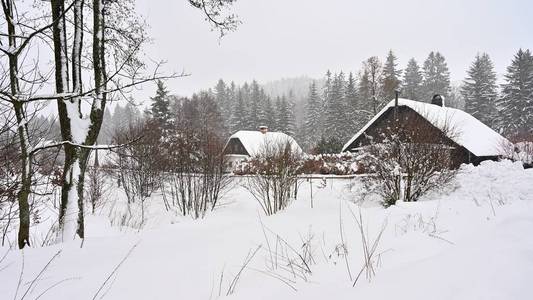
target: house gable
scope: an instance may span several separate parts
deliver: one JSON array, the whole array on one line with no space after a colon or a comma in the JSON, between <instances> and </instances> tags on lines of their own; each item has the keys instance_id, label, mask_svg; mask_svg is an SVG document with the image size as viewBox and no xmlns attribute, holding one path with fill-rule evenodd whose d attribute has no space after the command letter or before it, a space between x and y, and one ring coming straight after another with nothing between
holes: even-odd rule
<instances>
[{"instance_id":1,"label":"house gable","mask_svg":"<svg viewBox=\"0 0 533 300\"><path fill-rule=\"evenodd\" d=\"M228 154L245 155L250 156L246 149L242 143L239 138L234 137L229 140L224 149L224 154Z\"/></svg>"},{"instance_id":2,"label":"house gable","mask_svg":"<svg viewBox=\"0 0 533 300\"><path fill-rule=\"evenodd\" d=\"M468 150L451 139L448 135L456 129L450 128L448 134L438 128L417 112L408 106L400 106L398 107L390 107L371 123L365 129L362 133L349 144L345 146L345 150L352 151L361 147L367 146L373 143L381 143L385 138L390 137L394 134L397 134L399 139L407 142L439 144L445 145L450 147L450 153L454 167L458 167L462 163L477 162L478 158Z\"/></svg>"},{"instance_id":3,"label":"house gable","mask_svg":"<svg viewBox=\"0 0 533 300\"><path fill-rule=\"evenodd\" d=\"M476 156L491 159L505 154L505 146L512 144L499 134L469 114L461 110L453 108L440 106L432 104L400 98L398 101L392 100L377 114L357 133L344 145L343 151L347 151L353 149L355 141L360 139L363 134L379 119L392 108L399 109L402 107L408 107L417 113L435 127L444 131L445 127L450 127L454 129L453 134L448 137L459 145L463 147Z\"/></svg>"}]
</instances>

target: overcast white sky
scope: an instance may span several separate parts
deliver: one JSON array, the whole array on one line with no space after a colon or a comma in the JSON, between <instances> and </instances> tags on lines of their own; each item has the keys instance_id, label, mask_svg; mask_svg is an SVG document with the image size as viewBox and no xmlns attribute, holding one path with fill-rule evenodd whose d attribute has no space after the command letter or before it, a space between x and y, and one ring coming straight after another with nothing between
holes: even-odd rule
<instances>
[{"instance_id":1,"label":"overcast white sky","mask_svg":"<svg viewBox=\"0 0 533 300\"><path fill-rule=\"evenodd\" d=\"M415 57L421 63L431 50L438 50L446 56L453 80L462 80L466 69L477 52L488 52L492 58L499 74L503 73L518 48L533 48L533 0L370 0L366 1L346 0L238 0L233 9L243 22L238 29L219 41L217 33L211 31L200 12L190 7L185 0L139 0L137 6L140 13L147 19L154 42L146 48L151 58L167 60L166 71L185 71L191 74L190 78L172 80L167 84L174 94L186 95L213 86L219 78L241 82L255 78L261 82L287 77L306 75L319 78L328 70L358 71L363 60L372 55L384 57L389 48L397 53L402 69L410 57ZM147 97L153 94L155 87L147 86L136 96Z\"/></svg>"}]
</instances>

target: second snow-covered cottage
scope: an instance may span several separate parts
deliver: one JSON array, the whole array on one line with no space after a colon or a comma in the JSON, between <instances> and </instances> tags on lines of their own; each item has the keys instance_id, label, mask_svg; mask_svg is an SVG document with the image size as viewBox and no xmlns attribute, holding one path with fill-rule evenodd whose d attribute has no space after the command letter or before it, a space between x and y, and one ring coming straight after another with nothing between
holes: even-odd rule
<instances>
[{"instance_id":1,"label":"second snow-covered cottage","mask_svg":"<svg viewBox=\"0 0 533 300\"><path fill-rule=\"evenodd\" d=\"M290 136L281 132L269 132L267 126L261 126L259 131L238 131L229 138L224 148L224 154L226 155L229 165L232 166L237 162L249 157L261 156L266 149L279 145L290 145L292 151L302 153L302 150L295 140Z\"/></svg>"},{"instance_id":2,"label":"second snow-covered cottage","mask_svg":"<svg viewBox=\"0 0 533 300\"><path fill-rule=\"evenodd\" d=\"M403 127L413 131L423 132L423 137L434 137L434 141L447 145L451 149L454 165L458 166L462 163L469 163L478 164L484 160L495 160L503 156L510 142L493 130L471 115L461 110L444 106L443 98L436 95L431 103L427 103L404 99L392 100L343 146L342 151L356 151L374 143L379 143L384 138L385 134L400 123ZM413 124L410 128L406 123Z\"/></svg>"}]
</instances>

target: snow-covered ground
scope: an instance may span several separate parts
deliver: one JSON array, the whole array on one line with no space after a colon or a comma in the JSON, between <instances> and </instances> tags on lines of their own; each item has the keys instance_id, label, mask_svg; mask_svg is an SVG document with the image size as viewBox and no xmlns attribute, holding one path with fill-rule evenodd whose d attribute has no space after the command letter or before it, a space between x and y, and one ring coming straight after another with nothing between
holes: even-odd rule
<instances>
[{"instance_id":1,"label":"snow-covered ground","mask_svg":"<svg viewBox=\"0 0 533 300\"><path fill-rule=\"evenodd\" d=\"M0 258L7 253L0 265L0 299L22 299L37 299L82 299L123 299L277 299L528 299L532 298L531 279L533 275L533 170L523 170L522 165L505 162L487 162L478 167L467 166L462 168L453 187L431 195L416 203L401 203L386 209L373 202L357 203L357 180L343 179L314 180L302 183L297 200L286 210L273 216L265 217L259 206L247 191L238 185L227 194L222 206L201 220L177 217L165 212L159 195L152 196L148 223L142 231L111 225L108 210L99 216L87 216L85 243L73 242L21 251L0 248ZM357 221L360 213L364 235L370 249L384 227L372 258L373 274L363 269L365 253ZM43 273L38 272L60 251ZM353 282L362 269L361 274L354 287ZM122 198L116 194L110 198Z\"/></svg>"}]
</instances>

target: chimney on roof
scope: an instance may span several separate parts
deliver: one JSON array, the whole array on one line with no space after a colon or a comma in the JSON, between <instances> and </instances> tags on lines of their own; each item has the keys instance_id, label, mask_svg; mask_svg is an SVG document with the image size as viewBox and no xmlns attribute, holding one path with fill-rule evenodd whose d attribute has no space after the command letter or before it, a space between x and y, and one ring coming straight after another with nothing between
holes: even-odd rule
<instances>
[{"instance_id":1,"label":"chimney on roof","mask_svg":"<svg viewBox=\"0 0 533 300\"><path fill-rule=\"evenodd\" d=\"M432 99L431 102L431 104L437 105L441 107L444 107L444 97L438 94L435 94Z\"/></svg>"},{"instance_id":2,"label":"chimney on roof","mask_svg":"<svg viewBox=\"0 0 533 300\"><path fill-rule=\"evenodd\" d=\"M268 127L266 126L259 126L259 131L264 134L266 134L268 131Z\"/></svg>"}]
</instances>

